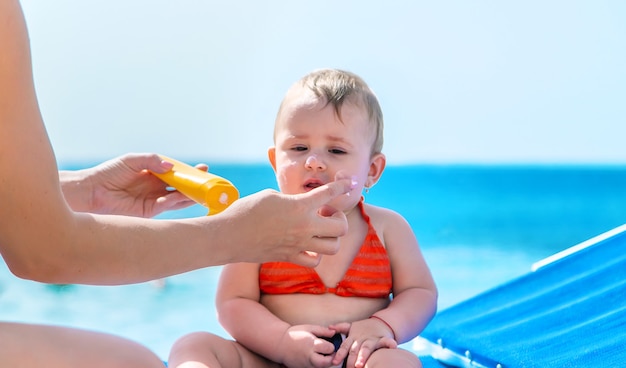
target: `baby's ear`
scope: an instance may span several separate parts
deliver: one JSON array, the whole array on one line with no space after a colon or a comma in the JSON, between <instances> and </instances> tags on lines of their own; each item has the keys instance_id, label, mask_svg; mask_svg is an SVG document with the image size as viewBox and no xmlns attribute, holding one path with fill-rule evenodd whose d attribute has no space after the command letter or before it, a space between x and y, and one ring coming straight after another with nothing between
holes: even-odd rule
<instances>
[{"instance_id":1,"label":"baby's ear","mask_svg":"<svg viewBox=\"0 0 626 368\"><path fill-rule=\"evenodd\" d=\"M381 176L384 169L386 165L386 156L382 153L378 153L373 156L371 160L370 167L368 174L368 177L366 183L366 187L371 187L377 183Z\"/></svg>"},{"instance_id":2,"label":"baby's ear","mask_svg":"<svg viewBox=\"0 0 626 368\"><path fill-rule=\"evenodd\" d=\"M272 147L268 148L268 158L272 167L273 167L274 171L276 171L276 149L273 145Z\"/></svg>"}]
</instances>

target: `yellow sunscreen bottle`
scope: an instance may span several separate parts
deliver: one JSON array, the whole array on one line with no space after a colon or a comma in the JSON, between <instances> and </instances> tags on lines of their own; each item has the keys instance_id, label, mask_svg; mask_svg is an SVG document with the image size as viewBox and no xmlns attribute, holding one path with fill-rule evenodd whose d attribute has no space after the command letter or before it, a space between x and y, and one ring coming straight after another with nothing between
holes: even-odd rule
<instances>
[{"instance_id":1,"label":"yellow sunscreen bottle","mask_svg":"<svg viewBox=\"0 0 626 368\"><path fill-rule=\"evenodd\" d=\"M223 211L232 203L239 198L239 193L235 186L229 181L221 177L198 169L184 163L162 155L159 156L163 159L175 165L169 172L163 174L153 173L157 177L189 198L209 209L208 215L212 215Z\"/></svg>"}]
</instances>

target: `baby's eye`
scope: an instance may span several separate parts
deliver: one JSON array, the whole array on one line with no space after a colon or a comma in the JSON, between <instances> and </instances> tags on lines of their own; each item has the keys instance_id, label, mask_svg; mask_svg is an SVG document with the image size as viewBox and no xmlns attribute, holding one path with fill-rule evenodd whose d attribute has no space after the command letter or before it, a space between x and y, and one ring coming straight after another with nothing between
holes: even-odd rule
<instances>
[{"instance_id":1,"label":"baby's eye","mask_svg":"<svg viewBox=\"0 0 626 368\"><path fill-rule=\"evenodd\" d=\"M333 154L346 154L347 152L345 150L336 148L332 148L334 149L329 149L329 152Z\"/></svg>"},{"instance_id":2,"label":"baby's eye","mask_svg":"<svg viewBox=\"0 0 626 368\"><path fill-rule=\"evenodd\" d=\"M291 148L292 150L300 152L301 151L306 151L307 149L307 147L305 146L295 146Z\"/></svg>"}]
</instances>

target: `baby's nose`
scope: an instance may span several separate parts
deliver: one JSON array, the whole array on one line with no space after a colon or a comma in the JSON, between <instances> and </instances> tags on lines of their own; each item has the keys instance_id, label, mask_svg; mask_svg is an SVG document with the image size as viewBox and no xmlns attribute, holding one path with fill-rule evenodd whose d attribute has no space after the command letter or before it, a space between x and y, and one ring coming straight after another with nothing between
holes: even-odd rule
<instances>
[{"instance_id":1,"label":"baby's nose","mask_svg":"<svg viewBox=\"0 0 626 368\"><path fill-rule=\"evenodd\" d=\"M307 169L318 170L324 170L326 167L321 159L316 155L310 155L306 160L305 165Z\"/></svg>"}]
</instances>

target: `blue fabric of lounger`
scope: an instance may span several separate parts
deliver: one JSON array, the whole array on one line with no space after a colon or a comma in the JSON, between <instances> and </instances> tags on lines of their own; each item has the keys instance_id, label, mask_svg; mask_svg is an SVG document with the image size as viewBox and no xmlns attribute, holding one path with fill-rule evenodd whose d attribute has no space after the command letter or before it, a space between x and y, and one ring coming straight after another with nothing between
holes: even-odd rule
<instances>
[{"instance_id":1,"label":"blue fabric of lounger","mask_svg":"<svg viewBox=\"0 0 626 368\"><path fill-rule=\"evenodd\" d=\"M421 335L436 347L432 357L454 357L446 362L456 366L517 367L626 367L626 225L590 240L570 254L550 262L523 276L440 312ZM444 366L426 358L424 367L440 367Z\"/></svg>"}]
</instances>

